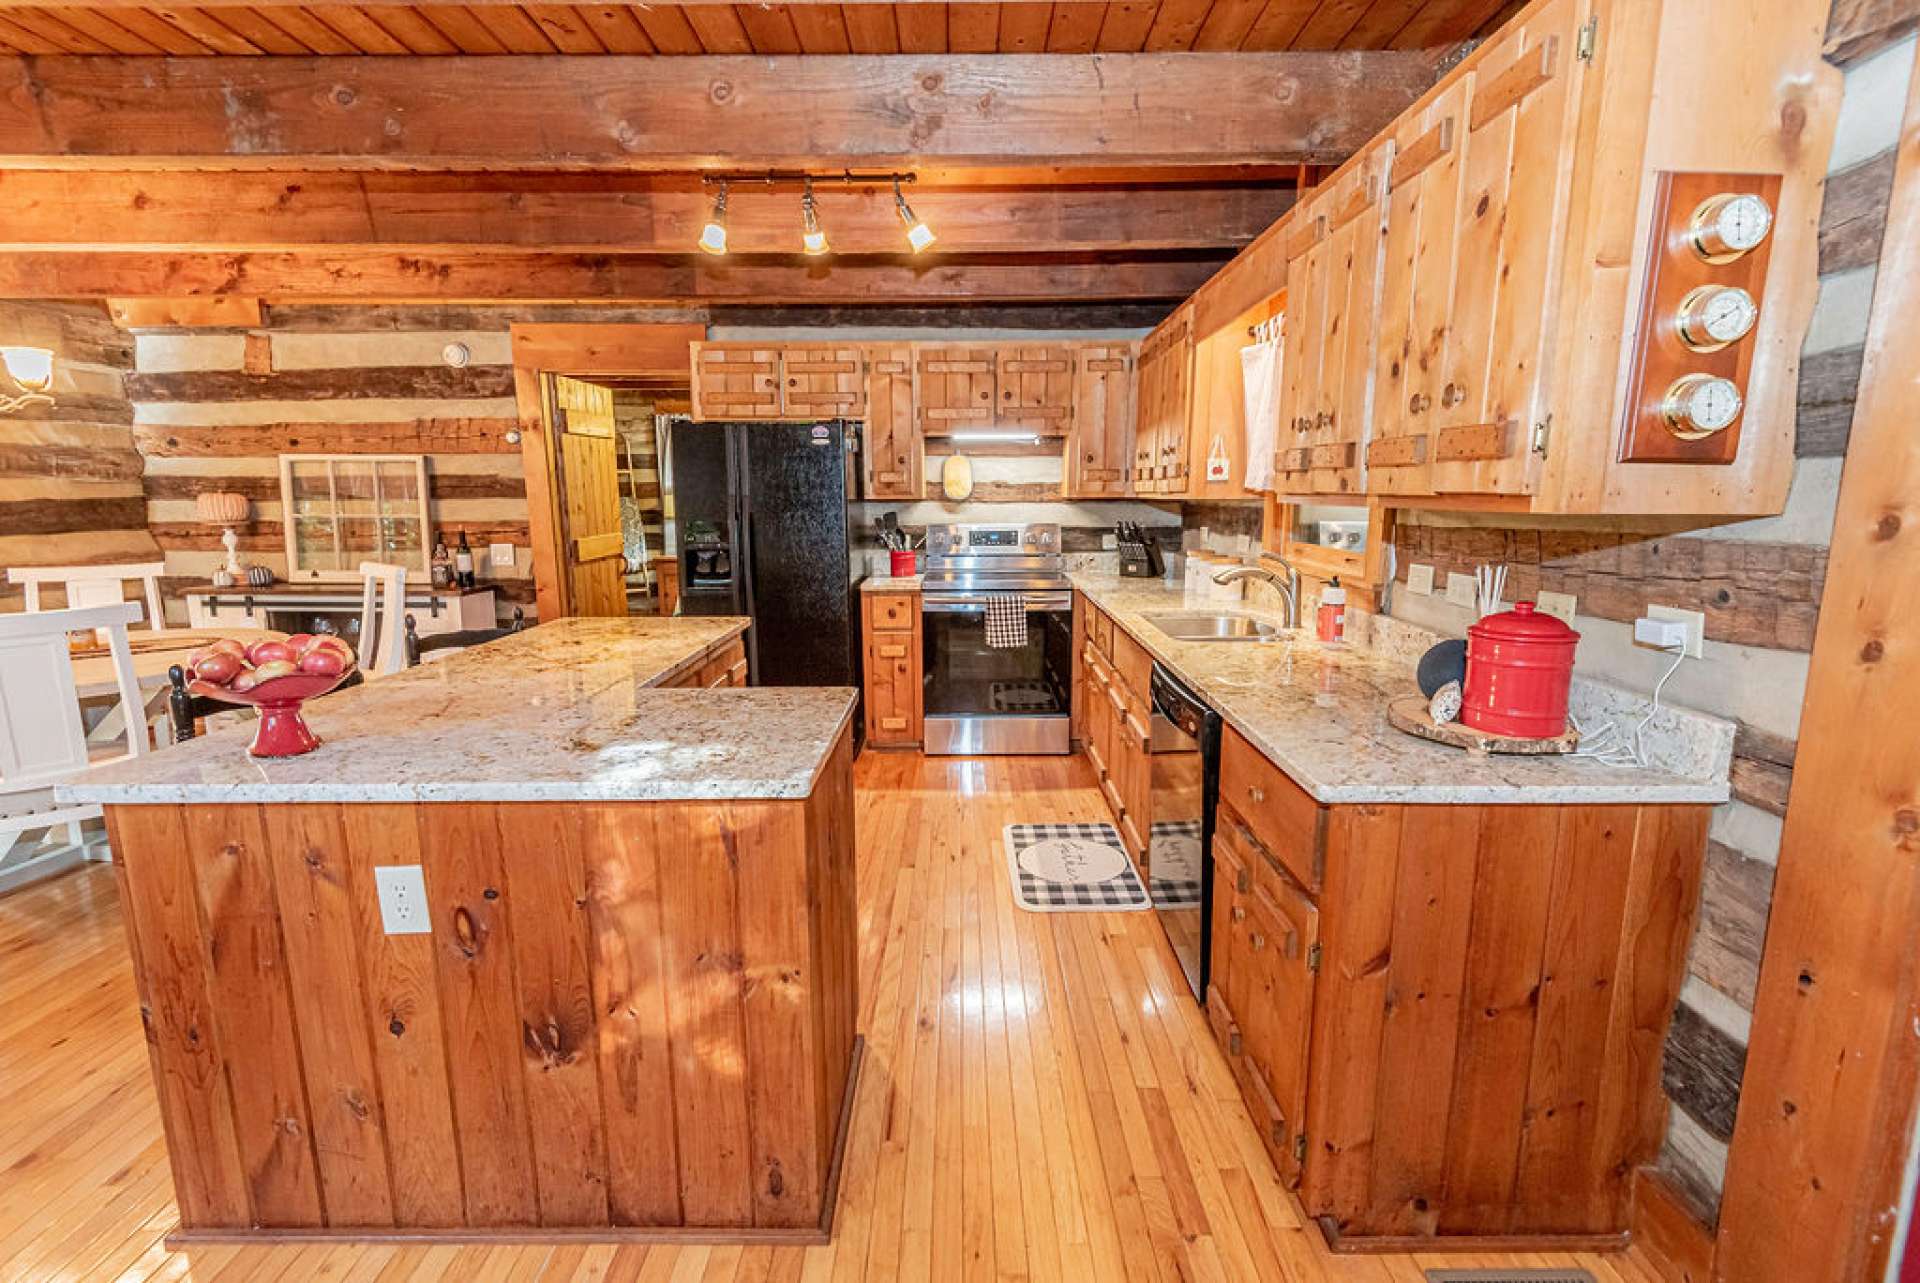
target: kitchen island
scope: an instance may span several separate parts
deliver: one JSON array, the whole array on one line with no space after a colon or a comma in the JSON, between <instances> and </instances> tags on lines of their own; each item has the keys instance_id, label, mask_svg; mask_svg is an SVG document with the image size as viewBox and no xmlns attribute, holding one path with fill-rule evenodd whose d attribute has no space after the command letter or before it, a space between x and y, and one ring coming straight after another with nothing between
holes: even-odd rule
<instances>
[{"instance_id":1,"label":"kitchen island","mask_svg":"<svg viewBox=\"0 0 1920 1283\"><path fill-rule=\"evenodd\" d=\"M105 805L186 1242L244 1239L825 1241L857 1061L851 689L664 689L737 644L744 619L562 620L323 699L307 711L323 747L301 758L255 761L241 727L97 773L68 795Z\"/></svg>"}]
</instances>

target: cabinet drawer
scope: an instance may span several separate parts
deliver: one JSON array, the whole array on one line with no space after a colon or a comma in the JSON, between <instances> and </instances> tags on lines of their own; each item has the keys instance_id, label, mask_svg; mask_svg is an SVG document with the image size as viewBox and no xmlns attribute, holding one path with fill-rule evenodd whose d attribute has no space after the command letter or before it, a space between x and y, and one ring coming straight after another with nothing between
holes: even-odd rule
<instances>
[{"instance_id":1,"label":"cabinet drawer","mask_svg":"<svg viewBox=\"0 0 1920 1283\"><path fill-rule=\"evenodd\" d=\"M911 594L874 594L869 597L872 626L877 630L909 630L915 625L919 612L919 602L917 597Z\"/></svg>"},{"instance_id":2,"label":"cabinet drawer","mask_svg":"<svg viewBox=\"0 0 1920 1283\"><path fill-rule=\"evenodd\" d=\"M1111 659L1114 629L1111 618L1097 608L1090 608L1089 632L1097 649Z\"/></svg>"},{"instance_id":3,"label":"cabinet drawer","mask_svg":"<svg viewBox=\"0 0 1920 1283\"><path fill-rule=\"evenodd\" d=\"M688 684L708 688L744 683L744 671L745 659L743 643L737 639L711 652L702 660L697 677ZM739 683L732 682L730 675L736 664L741 666L742 678Z\"/></svg>"},{"instance_id":4,"label":"cabinet drawer","mask_svg":"<svg viewBox=\"0 0 1920 1283\"><path fill-rule=\"evenodd\" d=\"M1123 629L1115 626L1112 631L1112 657L1116 672L1131 694L1144 706L1151 700L1150 681L1152 661L1148 652Z\"/></svg>"},{"instance_id":5,"label":"cabinet drawer","mask_svg":"<svg viewBox=\"0 0 1920 1283\"><path fill-rule=\"evenodd\" d=\"M1324 863L1325 810L1236 732L1228 726L1223 733L1220 799L1238 813L1259 843L1286 866L1288 872L1302 885L1313 891L1320 889Z\"/></svg>"}]
</instances>

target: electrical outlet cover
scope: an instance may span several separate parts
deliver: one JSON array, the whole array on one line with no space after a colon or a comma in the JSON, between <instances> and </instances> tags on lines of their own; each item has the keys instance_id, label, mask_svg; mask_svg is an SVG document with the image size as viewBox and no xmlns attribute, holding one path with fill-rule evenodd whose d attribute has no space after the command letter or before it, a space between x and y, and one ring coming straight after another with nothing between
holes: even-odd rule
<instances>
[{"instance_id":1,"label":"electrical outlet cover","mask_svg":"<svg viewBox=\"0 0 1920 1283\"><path fill-rule=\"evenodd\" d=\"M1422 595L1432 595L1434 588L1435 568L1431 564L1413 563L1408 567L1407 587L1409 592Z\"/></svg>"},{"instance_id":2,"label":"electrical outlet cover","mask_svg":"<svg viewBox=\"0 0 1920 1283\"><path fill-rule=\"evenodd\" d=\"M1477 587L1475 579L1472 575L1461 572L1450 572L1447 578L1445 598L1451 603L1471 610L1477 607Z\"/></svg>"},{"instance_id":3,"label":"electrical outlet cover","mask_svg":"<svg viewBox=\"0 0 1920 1283\"><path fill-rule=\"evenodd\" d=\"M1689 632L1684 653L1687 657L1704 658L1704 629L1705 617L1703 612L1668 606L1649 604L1645 614L1650 619L1678 621L1685 624Z\"/></svg>"},{"instance_id":4,"label":"electrical outlet cover","mask_svg":"<svg viewBox=\"0 0 1920 1283\"><path fill-rule=\"evenodd\" d=\"M415 864L399 866L375 866L373 870L383 929L387 935L431 934L423 866Z\"/></svg>"},{"instance_id":5,"label":"electrical outlet cover","mask_svg":"<svg viewBox=\"0 0 1920 1283\"><path fill-rule=\"evenodd\" d=\"M512 569L515 564L515 547L510 543L490 543L489 548L489 559L492 567L497 568Z\"/></svg>"},{"instance_id":6,"label":"electrical outlet cover","mask_svg":"<svg viewBox=\"0 0 1920 1283\"><path fill-rule=\"evenodd\" d=\"M1577 597L1573 594L1548 591L1542 591L1537 594L1535 605L1541 613L1550 615L1571 626L1576 612Z\"/></svg>"}]
</instances>

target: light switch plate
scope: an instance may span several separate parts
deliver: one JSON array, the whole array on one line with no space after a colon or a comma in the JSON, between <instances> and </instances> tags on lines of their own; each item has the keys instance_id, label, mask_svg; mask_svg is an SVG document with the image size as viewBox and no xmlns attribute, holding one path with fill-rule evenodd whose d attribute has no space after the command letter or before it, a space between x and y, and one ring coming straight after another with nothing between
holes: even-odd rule
<instances>
[{"instance_id":1,"label":"light switch plate","mask_svg":"<svg viewBox=\"0 0 1920 1283\"><path fill-rule=\"evenodd\" d=\"M1577 599L1574 594L1548 591L1540 591L1536 598L1536 608L1542 613L1550 615L1572 626L1576 609Z\"/></svg>"},{"instance_id":2,"label":"light switch plate","mask_svg":"<svg viewBox=\"0 0 1920 1283\"><path fill-rule=\"evenodd\" d=\"M1658 620L1670 620L1683 623L1687 626L1688 634L1684 654L1689 657L1704 658L1704 613L1675 607L1649 604L1646 611L1647 617Z\"/></svg>"},{"instance_id":3,"label":"light switch plate","mask_svg":"<svg viewBox=\"0 0 1920 1283\"><path fill-rule=\"evenodd\" d=\"M1421 595L1431 595L1434 589L1435 568L1431 564L1415 563L1408 567L1407 587L1409 592Z\"/></svg>"},{"instance_id":4,"label":"light switch plate","mask_svg":"<svg viewBox=\"0 0 1920 1283\"><path fill-rule=\"evenodd\" d=\"M1474 576L1461 572L1450 572L1447 578L1445 598L1451 603L1471 610L1477 606L1477 586Z\"/></svg>"},{"instance_id":5,"label":"light switch plate","mask_svg":"<svg viewBox=\"0 0 1920 1283\"><path fill-rule=\"evenodd\" d=\"M515 546L510 543L489 543L489 559L492 567L497 568L511 569L515 564Z\"/></svg>"},{"instance_id":6,"label":"light switch plate","mask_svg":"<svg viewBox=\"0 0 1920 1283\"><path fill-rule=\"evenodd\" d=\"M431 934L423 867L417 865L375 866L373 870L383 929L387 935Z\"/></svg>"}]
</instances>

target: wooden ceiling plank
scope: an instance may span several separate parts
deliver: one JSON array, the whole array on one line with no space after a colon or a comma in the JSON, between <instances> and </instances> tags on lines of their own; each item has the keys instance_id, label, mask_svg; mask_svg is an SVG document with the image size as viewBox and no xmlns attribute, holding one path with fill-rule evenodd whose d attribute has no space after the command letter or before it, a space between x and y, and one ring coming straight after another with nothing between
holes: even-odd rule
<instances>
[{"instance_id":1,"label":"wooden ceiling plank","mask_svg":"<svg viewBox=\"0 0 1920 1283\"><path fill-rule=\"evenodd\" d=\"M537 23L522 7L505 5L481 5L471 7L471 11L481 24L494 35L511 54L543 55L556 52L555 47Z\"/></svg>"},{"instance_id":2,"label":"wooden ceiling plank","mask_svg":"<svg viewBox=\"0 0 1920 1283\"><path fill-rule=\"evenodd\" d=\"M117 52L98 38L77 29L54 14L35 8L16 8L6 11L16 26L26 29L53 46L57 53L94 55Z\"/></svg>"},{"instance_id":3,"label":"wooden ceiling plank","mask_svg":"<svg viewBox=\"0 0 1920 1283\"><path fill-rule=\"evenodd\" d=\"M213 12L195 7L157 6L152 11L203 44L215 54L227 56L251 56L263 53L261 49L222 22Z\"/></svg>"},{"instance_id":4,"label":"wooden ceiling plank","mask_svg":"<svg viewBox=\"0 0 1920 1283\"><path fill-rule=\"evenodd\" d=\"M763 4L756 3L735 6L756 53L767 55L799 55L802 50L797 34L783 4Z\"/></svg>"},{"instance_id":5,"label":"wooden ceiling plank","mask_svg":"<svg viewBox=\"0 0 1920 1283\"><path fill-rule=\"evenodd\" d=\"M1049 22L1047 51L1054 53L1083 54L1094 52L1107 7L1106 3L1089 3L1084 0L1058 0L1053 4Z\"/></svg>"},{"instance_id":6,"label":"wooden ceiling plank","mask_svg":"<svg viewBox=\"0 0 1920 1283\"><path fill-rule=\"evenodd\" d=\"M1053 7L1049 0L1012 0L1002 4L999 25L999 52L1013 54L1037 54L1046 52Z\"/></svg>"},{"instance_id":7,"label":"wooden ceiling plank","mask_svg":"<svg viewBox=\"0 0 1920 1283\"><path fill-rule=\"evenodd\" d=\"M220 19L223 24L267 54L286 56L298 56L319 52L288 33L265 15L253 9L235 7L220 10ZM120 17L142 12L137 10L121 9L113 11Z\"/></svg>"},{"instance_id":8,"label":"wooden ceiling plank","mask_svg":"<svg viewBox=\"0 0 1920 1283\"><path fill-rule=\"evenodd\" d=\"M735 6L691 6L682 11L705 53L720 55L747 54L753 52L752 42Z\"/></svg>"},{"instance_id":9,"label":"wooden ceiling plank","mask_svg":"<svg viewBox=\"0 0 1920 1283\"><path fill-rule=\"evenodd\" d=\"M66 8L59 11L59 15L67 24L78 28L116 53L162 55L170 51L122 26L116 19L116 10Z\"/></svg>"},{"instance_id":10,"label":"wooden ceiling plank","mask_svg":"<svg viewBox=\"0 0 1920 1283\"><path fill-rule=\"evenodd\" d=\"M706 51L682 7L677 5L640 5L636 14L643 28L660 55L697 55Z\"/></svg>"},{"instance_id":11,"label":"wooden ceiling plank","mask_svg":"<svg viewBox=\"0 0 1920 1283\"><path fill-rule=\"evenodd\" d=\"M113 11L113 19L117 25L157 48L162 54L184 56L201 56L211 52L205 45L148 11L135 8L118 8Z\"/></svg>"},{"instance_id":12,"label":"wooden ceiling plank","mask_svg":"<svg viewBox=\"0 0 1920 1283\"><path fill-rule=\"evenodd\" d=\"M1001 6L997 3L949 3L947 7L948 27L947 41L949 50L956 53L992 53L999 48Z\"/></svg>"},{"instance_id":13,"label":"wooden ceiling plank","mask_svg":"<svg viewBox=\"0 0 1920 1283\"><path fill-rule=\"evenodd\" d=\"M568 5L526 5L525 10L559 52L570 54L599 54L608 52L578 11Z\"/></svg>"},{"instance_id":14,"label":"wooden ceiling plank","mask_svg":"<svg viewBox=\"0 0 1920 1283\"><path fill-rule=\"evenodd\" d=\"M948 52L946 5L925 0L904 0L893 6L900 47L902 54L935 54Z\"/></svg>"},{"instance_id":15,"label":"wooden ceiling plank","mask_svg":"<svg viewBox=\"0 0 1920 1283\"><path fill-rule=\"evenodd\" d=\"M1216 0L1194 40L1193 50L1203 52L1226 52L1240 49L1265 6L1266 0Z\"/></svg>"},{"instance_id":16,"label":"wooden ceiling plank","mask_svg":"<svg viewBox=\"0 0 1920 1283\"><path fill-rule=\"evenodd\" d=\"M469 7L457 5L436 5L419 11L431 25L466 54L487 56L507 54L507 48L477 17Z\"/></svg>"},{"instance_id":17,"label":"wooden ceiling plank","mask_svg":"<svg viewBox=\"0 0 1920 1283\"><path fill-rule=\"evenodd\" d=\"M892 4L849 4L842 8L853 53L859 55L892 55L900 50Z\"/></svg>"},{"instance_id":18,"label":"wooden ceiling plank","mask_svg":"<svg viewBox=\"0 0 1920 1283\"><path fill-rule=\"evenodd\" d=\"M1303 26L1292 47L1301 50L1328 50L1340 47L1341 43L1359 22L1370 5L1370 0L1323 0Z\"/></svg>"},{"instance_id":19,"label":"wooden ceiling plank","mask_svg":"<svg viewBox=\"0 0 1920 1283\"><path fill-rule=\"evenodd\" d=\"M48 55L61 53L59 46L27 28L0 16L0 39L4 39L9 46L29 55Z\"/></svg>"},{"instance_id":20,"label":"wooden ceiling plank","mask_svg":"<svg viewBox=\"0 0 1920 1283\"><path fill-rule=\"evenodd\" d=\"M288 252L304 248L449 252L464 248L623 253L684 253L694 243L708 208L709 195L689 177L438 175L369 173L0 171L0 198L9 216L0 222L0 249ZM1291 206L1293 193L1280 187L1222 184L1217 186L916 188L914 204L952 252L1233 249L1248 243ZM842 252L885 252L897 248L899 231L888 190L822 184L816 192L822 219ZM794 191L741 185L731 193L729 230L736 252L790 252L798 218Z\"/></svg>"},{"instance_id":21,"label":"wooden ceiling plank","mask_svg":"<svg viewBox=\"0 0 1920 1283\"><path fill-rule=\"evenodd\" d=\"M843 55L853 52L843 9L837 4L800 4L789 6L789 14L804 53L811 55Z\"/></svg>"},{"instance_id":22,"label":"wooden ceiling plank","mask_svg":"<svg viewBox=\"0 0 1920 1283\"><path fill-rule=\"evenodd\" d=\"M1277 52L1292 49L1306 23L1312 16L1319 0L1266 0L1264 7L1240 46L1244 51Z\"/></svg>"},{"instance_id":23,"label":"wooden ceiling plank","mask_svg":"<svg viewBox=\"0 0 1920 1283\"><path fill-rule=\"evenodd\" d=\"M1374 0L1360 19L1341 41L1340 48L1367 49L1388 47L1392 40L1426 5L1426 0Z\"/></svg>"},{"instance_id":24,"label":"wooden ceiling plank","mask_svg":"<svg viewBox=\"0 0 1920 1283\"><path fill-rule=\"evenodd\" d=\"M310 15L336 32L362 54L379 55L404 55L410 52L406 45L398 40L364 11L353 5L310 5L306 10Z\"/></svg>"},{"instance_id":25,"label":"wooden ceiling plank","mask_svg":"<svg viewBox=\"0 0 1920 1283\"><path fill-rule=\"evenodd\" d=\"M367 6L362 11L410 52L417 55L446 56L463 52L457 44L429 22L419 9L399 6Z\"/></svg>"},{"instance_id":26,"label":"wooden ceiling plank","mask_svg":"<svg viewBox=\"0 0 1920 1283\"><path fill-rule=\"evenodd\" d=\"M631 7L622 4L579 5L583 18L610 53L625 55L647 55L655 52L654 46L637 19Z\"/></svg>"},{"instance_id":27,"label":"wooden ceiling plank","mask_svg":"<svg viewBox=\"0 0 1920 1283\"><path fill-rule=\"evenodd\" d=\"M1145 40L1144 51L1152 53L1190 51L1214 0L1162 0Z\"/></svg>"},{"instance_id":28,"label":"wooden ceiling plank","mask_svg":"<svg viewBox=\"0 0 1920 1283\"><path fill-rule=\"evenodd\" d=\"M1506 7L1507 0L1426 0L1426 2L1383 47L1410 49L1434 48L1463 40L1475 34Z\"/></svg>"},{"instance_id":29,"label":"wooden ceiling plank","mask_svg":"<svg viewBox=\"0 0 1920 1283\"><path fill-rule=\"evenodd\" d=\"M1349 155L1432 84L1434 68L1417 52L1332 54L944 55L936 59L839 57L706 58L697 64L604 57L524 58L506 78L487 59L283 58L244 60L104 57L0 60L0 99L35 102L33 113L0 114L0 168L319 168L670 169L888 165L986 167L1330 162Z\"/></svg>"},{"instance_id":30,"label":"wooden ceiling plank","mask_svg":"<svg viewBox=\"0 0 1920 1283\"><path fill-rule=\"evenodd\" d=\"M1158 9L1158 0L1112 0L1106 8L1096 47L1100 53L1131 53L1142 50Z\"/></svg>"}]
</instances>

